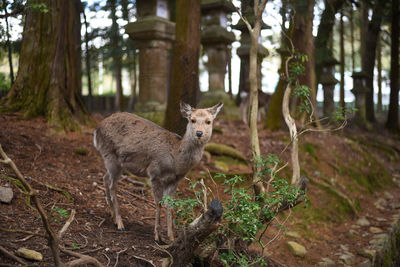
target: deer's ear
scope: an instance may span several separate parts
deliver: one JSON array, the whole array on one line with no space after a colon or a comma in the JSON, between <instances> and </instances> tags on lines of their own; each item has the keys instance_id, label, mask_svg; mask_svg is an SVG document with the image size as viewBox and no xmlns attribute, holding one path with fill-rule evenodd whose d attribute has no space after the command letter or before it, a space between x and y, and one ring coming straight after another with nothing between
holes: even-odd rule
<instances>
[{"instance_id":1,"label":"deer's ear","mask_svg":"<svg viewBox=\"0 0 400 267\"><path fill-rule=\"evenodd\" d=\"M180 101L180 109L181 113L184 118L190 119L190 115L192 114L193 109L190 105L185 103L182 101Z\"/></svg>"},{"instance_id":2,"label":"deer's ear","mask_svg":"<svg viewBox=\"0 0 400 267\"><path fill-rule=\"evenodd\" d=\"M221 101L220 103L212 107L208 108L208 109L211 113L214 119L220 111L223 106L223 104Z\"/></svg>"}]
</instances>

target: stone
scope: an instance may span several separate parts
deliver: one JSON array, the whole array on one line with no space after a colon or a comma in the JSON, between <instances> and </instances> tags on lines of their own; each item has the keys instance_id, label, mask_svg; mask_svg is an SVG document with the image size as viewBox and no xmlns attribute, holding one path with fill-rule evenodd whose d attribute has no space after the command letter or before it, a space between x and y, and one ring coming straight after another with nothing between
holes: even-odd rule
<instances>
[{"instance_id":1,"label":"stone","mask_svg":"<svg viewBox=\"0 0 400 267\"><path fill-rule=\"evenodd\" d=\"M353 254L349 252L345 253L347 254L343 254L339 256L339 261L345 264L349 265L353 265L355 262L355 258L354 254Z\"/></svg>"},{"instance_id":2,"label":"stone","mask_svg":"<svg viewBox=\"0 0 400 267\"><path fill-rule=\"evenodd\" d=\"M376 254L376 250L372 249L371 249L361 248L363 249L358 249L357 252L360 256L367 258L371 260L373 260L375 258Z\"/></svg>"},{"instance_id":3,"label":"stone","mask_svg":"<svg viewBox=\"0 0 400 267\"><path fill-rule=\"evenodd\" d=\"M300 237L299 233L298 233L294 231L289 231L285 233L285 236L291 238L299 239Z\"/></svg>"},{"instance_id":4,"label":"stone","mask_svg":"<svg viewBox=\"0 0 400 267\"><path fill-rule=\"evenodd\" d=\"M387 221L387 219L378 217L378 218L375 219L379 222L383 222Z\"/></svg>"},{"instance_id":5,"label":"stone","mask_svg":"<svg viewBox=\"0 0 400 267\"><path fill-rule=\"evenodd\" d=\"M328 266L335 265L335 262L329 258L323 258L322 257L321 262L318 263L319 266Z\"/></svg>"},{"instance_id":6,"label":"stone","mask_svg":"<svg viewBox=\"0 0 400 267\"><path fill-rule=\"evenodd\" d=\"M384 233L383 232L383 230L377 227L375 227L371 226L369 229L370 232L374 234Z\"/></svg>"},{"instance_id":7,"label":"stone","mask_svg":"<svg viewBox=\"0 0 400 267\"><path fill-rule=\"evenodd\" d=\"M344 251L348 251L349 249L347 245L340 245L340 249L342 249Z\"/></svg>"},{"instance_id":8,"label":"stone","mask_svg":"<svg viewBox=\"0 0 400 267\"><path fill-rule=\"evenodd\" d=\"M29 260L40 261L44 260L43 259L43 255L40 253L36 251L24 248L20 248L16 251L16 255L17 255Z\"/></svg>"},{"instance_id":9,"label":"stone","mask_svg":"<svg viewBox=\"0 0 400 267\"><path fill-rule=\"evenodd\" d=\"M384 198L387 200L392 200L394 198L392 194L388 192L384 192Z\"/></svg>"},{"instance_id":10,"label":"stone","mask_svg":"<svg viewBox=\"0 0 400 267\"><path fill-rule=\"evenodd\" d=\"M377 199L374 203L375 207L381 210L385 208L384 207L387 205L387 201L385 199L381 198Z\"/></svg>"},{"instance_id":11,"label":"stone","mask_svg":"<svg viewBox=\"0 0 400 267\"><path fill-rule=\"evenodd\" d=\"M356 237L358 235L357 231L356 231L352 229L350 229L347 233L347 237L352 238Z\"/></svg>"},{"instance_id":12,"label":"stone","mask_svg":"<svg viewBox=\"0 0 400 267\"><path fill-rule=\"evenodd\" d=\"M293 241L289 241L286 243L289 249L295 256L304 257L307 252L305 248L305 247L298 243Z\"/></svg>"},{"instance_id":13,"label":"stone","mask_svg":"<svg viewBox=\"0 0 400 267\"><path fill-rule=\"evenodd\" d=\"M357 225L362 226L369 226L370 224L370 222L364 217L361 218L356 221L356 223Z\"/></svg>"},{"instance_id":14,"label":"stone","mask_svg":"<svg viewBox=\"0 0 400 267\"><path fill-rule=\"evenodd\" d=\"M13 198L13 190L11 188L7 187L1 187L0 185L0 202L1 202L5 203L10 204Z\"/></svg>"}]
</instances>

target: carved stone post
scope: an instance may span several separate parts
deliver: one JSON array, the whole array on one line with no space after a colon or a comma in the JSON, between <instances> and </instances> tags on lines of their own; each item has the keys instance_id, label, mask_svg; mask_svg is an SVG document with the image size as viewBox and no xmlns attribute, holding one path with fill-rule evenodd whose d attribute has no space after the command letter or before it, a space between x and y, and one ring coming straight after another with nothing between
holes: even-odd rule
<instances>
[{"instance_id":1,"label":"carved stone post","mask_svg":"<svg viewBox=\"0 0 400 267\"><path fill-rule=\"evenodd\" d=\"M322 71L320 78L320 83L321 83L323 87L324 97L324 103L323 108L324 116L330 117L333 112L335 108L334 103L334 90L335 86L339 81L334 77L335 71L335 65L339 63L334 59L332 58L328 61L327 61L323 64Z\"/></svg>"},{"instance_id":2,"label":"carved stone post","mask_svg":"<svg viewBox=\"0 0 400 267\"><path fill-rule=\"evenodd\" d=\"M367 75L363 72L354 72L352 76L353 80L353 89L351 90L355 97L355 106L357 110L355 114L355 122L361 126L367 126L366 115L366 92L367 94L366 81Z\"/></svg>"},{"instance_id":3,"label":"carved stone post","mask_svg":"<svg viewBox=\"0 0 400 267\"><path fill-rule=\"evenodd\" d=\"M167 98L167 94L169 87L169 54L172 43L175 37L175 24L169 20L169 0L136 0L137 12L137 21L127 24L126 31L135 42L139 50L139 100L137 106L137 110L142 111L157 111L165 109Z\"/></svg>"}]
</instances>

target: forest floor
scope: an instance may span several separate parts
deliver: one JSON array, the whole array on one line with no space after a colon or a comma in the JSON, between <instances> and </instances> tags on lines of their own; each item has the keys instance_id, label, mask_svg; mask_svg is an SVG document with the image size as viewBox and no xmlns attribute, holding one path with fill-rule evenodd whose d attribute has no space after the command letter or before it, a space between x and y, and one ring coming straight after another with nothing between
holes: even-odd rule
<instances>
[{"instance_id":1,"label":"forest floor","mask_svg":"<svg viewBox=\"0 0 400 267\"><path fill-rule=\"evenodd\" d=\"M358 266L367 259L360 255L360 248L370 248L370 241L374 233L386 232L393 219L393 215L400 213L400 139L383 131L368 133L350 129L334 133L306 133L300 137L300 162L303 174L310 179L307 190L310 205L301 204L278 217L265 234L264 243L271 241L266 250L271 266L316 266L325 258L332 260L335 266L343 265L343 255L353 254L353 260L346 265ZM137 256L151 261L157 266L161 265L161 259L165 256L156 246L153 240L154 206L150 187L144 179L137 184L134 177L125 177L119 183L120 208L126 231L118 231L113 224L106 206L102 177L106 172L100 155L92 145L93 128L84 128L82 133L56 134L41 117L30 120L21 120L17 114L0 115L0 144L34 188L39 191L42 204L50 215L52 226L58 231L64 224L72 209L76 210L75 219L64 235L62 243L65 247L96 258L107 266L130 266L142 266ZM0 186L13 187L14 198L10 204L0 203L0 227L44 233L40 217L36 211L27 205L26 199L15 184L7 178L16 176L6 165L0 165ZM247 158L251 157L249 131L243 122L218 118L215 123L216 129L211 142L226 144L242 152ZM39 251L45 258L40 262L31 262L31 266L53 266L53 260L46 239L26 234L0 231L0 245L12 252L22 247ZM204 177L211 188L216 187L207 178L205 170L209 169L211 173L218 172L222 162L227 173L250 173L251 166L213 155L207 163L205 158L188 176L192 181ZM289 149L280 155L289 142L288 132L282 131L272 132L262 129L259 134L262 154L273 153L279 154L284 161L289 159ZM308 250L304 257L293 256L285 243L290 240L298 242ZM71 202L61 193L43 184L51 185L64 190L73 196ZM187 180L179 184L179 190L185 195L190 195ZM0 254L0 263L12 265L16 263ZM281 175L290 177L292 171L287 167ZM360 218L365 218L369 225L357 223ZM223 194L223 186L221 185L216 194ZM166 229L163 211L162 230ZM70 259L64 254L63 260Z\"/></svg>"}]
</instances>

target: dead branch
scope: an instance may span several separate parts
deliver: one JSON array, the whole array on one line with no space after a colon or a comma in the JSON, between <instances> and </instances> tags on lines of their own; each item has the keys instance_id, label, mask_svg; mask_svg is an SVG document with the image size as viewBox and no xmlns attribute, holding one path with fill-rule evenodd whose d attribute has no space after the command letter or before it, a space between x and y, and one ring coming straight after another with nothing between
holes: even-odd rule
<instances>
[{"instance_id":1,"label":"dead branch","mask_svg":"<svg viewBox=\"0 0 400 267\"><path fill-rule=\"evenodd\" d=\"M96 259L90 256L75 252L60 247L60 250L64 253L71 256L78 258L78 259L66 263L66 266L69 267L78 266L86 264L91 264L98 267L103 267L105 266Z\"/></svg>"},{"instance_id":2,"label":"dead branch","mask_svg":"<svg viewBox=\"0 0 400 267\"><path fill-rule=\"evenodd\" d=\"M16 256L12 253L5 249L4 247L0 246L0 252L7 257L18 262L19 263L25 266L28 264L20 258Z\"/></svg>"},{"instance_id":3,"label":"dead branch","mask_svg":"<svg viewBox=\"0 0 400 267\"><path fill-rule=\"evenodd\" d=\"M74 219L75 217L75 213L76 213L75 209L72 209L70 217L68 219L62 228L59 232L58 234L58 238L61 239L63 235L66 231Z\"/></svg>"},{"instance_id":4,"label":"dead branch","mask_svg":"<svg viewBox=\"0 0 400 267\"><path fill-rule=\"evenodd\" d=\"M155 266L151 260L148 260L142 257L137 256L133 255L130 257L132 257L139 261L139 262L148 264L153 267L155 267Z\"/></svg>"},{"instance_id":5,"label":"dead branch","mask_svg":"<svg viewBox=\"0 0 400 267\"><path fill-rule=\"evenodd\" d=\"M33 232L20 229L9 229L1 227L0 226L0 231L16 233L23 233L34 236L46 237L46 235L41 233Z\"/></svg>"},{"instance_id":6,"label":"dead branch","mask_svg":"<svg viewBox=\"0 0 400 267\"><path fill-rule=\"evenodd\" d=\"M126 252L128 248L126 248L122 250L121 249L118 253L117 251L116 259L116 263L115 261L114 267L117 267L118 265L119 260L119 256L120 254L125 252L125 250Z\"/></svg>"},{"instance_id":7,"label":"dead branch","mask_svg":"<svg viewBox=\"0 0 400 267\"><path fill-rule=\"evenodd\" d=\"M42 182L38 180L31 177L29 177L31 180L35 182L52 190L58 192L62 194L66 197L68 201L73 201L73 198L69 192L67 191L52 185L45 183Z\"/></svg>"}]
</instances>

